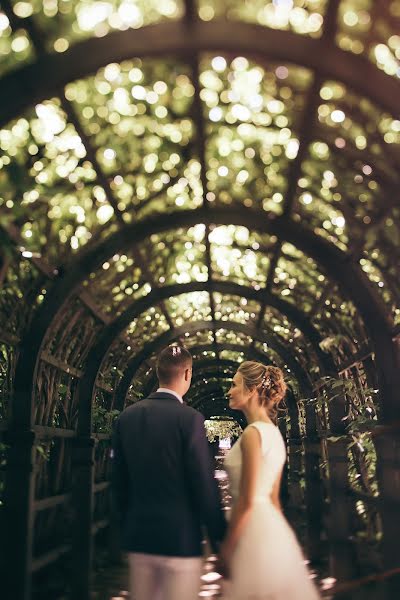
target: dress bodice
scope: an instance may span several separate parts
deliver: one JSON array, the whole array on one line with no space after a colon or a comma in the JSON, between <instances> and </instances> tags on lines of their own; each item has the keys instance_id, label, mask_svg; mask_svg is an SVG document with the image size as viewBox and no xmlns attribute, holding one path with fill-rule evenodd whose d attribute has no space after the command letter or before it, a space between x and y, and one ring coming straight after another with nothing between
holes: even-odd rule
<instances>
[{"instance_id":1,"label":"dress bodice","mask_svg":"<svg viewBox=\"0 0 400 600\"><path fill-rule=\"evenodd\" d=\"M274 424L261 421L257 421L250 424L249 427L254 427L259 431L261 439L261 445L262 459L257 481L255 499L257 500L264 501L269 499L275 482L281 471L286 459L286 448L281 434L278 428ZM226 456L224 464L229 477L229 486L233 502L238 498L242 465L241 440L240 438L230 450Z\"/></svg>"}]
</instances>

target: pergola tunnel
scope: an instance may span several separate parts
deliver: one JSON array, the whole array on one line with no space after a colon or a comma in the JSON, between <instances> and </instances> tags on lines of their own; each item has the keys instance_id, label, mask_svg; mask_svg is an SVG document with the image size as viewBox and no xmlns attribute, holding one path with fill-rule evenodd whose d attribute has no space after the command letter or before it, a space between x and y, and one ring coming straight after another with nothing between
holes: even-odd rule
<instances>
[{"instance_id":1,"label":"pergola tunnel","mask_svg":"<svg viewBox=\"0 0 400 600\"><path fill-rule=\"evenodd\" d=\"M114 527L110 506L110 454L112 425L119 412L157 388L155 365L158 353L169 344L183 344L193 355L193 380L185 401L206 416L213 442L246 426L243 415L229 408L227 393L240 362L251 359L282 368L289 390L277 422L287 444L288 459L283 484L285 507L303 538L308 559L335 581L336 599L400 598L400 434L400 275L400 107L400 4L398 0L258 0L246 3L235 0L48 0L44 2L2 0L0 10L0 544L3 551L0 596L8 600L93 599L93 571L104 556L116 558Z\"/></svg>"}]
</instances>

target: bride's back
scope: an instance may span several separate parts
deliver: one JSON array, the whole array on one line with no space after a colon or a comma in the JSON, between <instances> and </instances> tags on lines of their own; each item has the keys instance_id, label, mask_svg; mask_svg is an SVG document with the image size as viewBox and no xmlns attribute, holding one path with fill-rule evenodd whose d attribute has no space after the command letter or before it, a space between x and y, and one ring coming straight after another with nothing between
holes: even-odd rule
<instances>
[{"instance_id":1,"label":"bride's back","mask_svg":"<svg viewBox=\"0 0 400 600\"><path fill-rule=\"evenodd\" d=\"M260 432L262 458L256 486L256 500L265 500L269 498L272 492L274 484L282 469L286 459L286 451L284 441L278 428L274 424L261 421L257 421L248 426L256 428ZM225 459L225 466L229 476L230 490L233 500L236 500L239 492L241 469L242 462L240 445L241 441L240 438L227 455Z\"/></svg>"}]
</instances>

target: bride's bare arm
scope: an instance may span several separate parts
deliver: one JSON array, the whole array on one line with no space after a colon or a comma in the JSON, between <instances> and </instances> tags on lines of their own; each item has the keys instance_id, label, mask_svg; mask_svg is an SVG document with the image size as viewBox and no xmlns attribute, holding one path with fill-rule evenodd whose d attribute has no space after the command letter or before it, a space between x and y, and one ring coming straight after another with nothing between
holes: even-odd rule
<instances>
[{"instance_id":1,"label":"bride's bare arm","mask_svg":"<svg viewBox=\"0 0 400 600\"><path fill-rule=\"evenodd\" d=\"M248 427L243 434L241 438L240 444L242 456L242 462L241 477L239 491L239 496L232 512L227 535L222 547L221 555L224 562L229 563L233 551L249 518L255 497L257 477L260 468L261 458L261 437L259 431L254 427Z\"/></svg>"}]
</instances>

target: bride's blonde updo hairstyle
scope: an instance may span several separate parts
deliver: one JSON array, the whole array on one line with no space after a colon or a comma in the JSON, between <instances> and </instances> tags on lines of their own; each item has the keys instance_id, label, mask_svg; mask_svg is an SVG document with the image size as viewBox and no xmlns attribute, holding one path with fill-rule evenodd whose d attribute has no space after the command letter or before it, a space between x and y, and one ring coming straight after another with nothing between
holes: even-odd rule
<instances>
[{"instance_id":1,"label":"bride's blonde updo hairstyle","mask_svg":"<svg viewBox=\"0 0 400 600\"><path fill-rule=\"evenodd\" d=\"M283 372L279 368L272 366L266 366L261 363L254 361L243 361L237 370L242 376L245 387L250 391L257 387L260 403L267 408L269 415L273 418L275 418L280 403L285 397L287 386L284 379Z\"/></svg>"}]
</instances>

